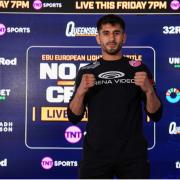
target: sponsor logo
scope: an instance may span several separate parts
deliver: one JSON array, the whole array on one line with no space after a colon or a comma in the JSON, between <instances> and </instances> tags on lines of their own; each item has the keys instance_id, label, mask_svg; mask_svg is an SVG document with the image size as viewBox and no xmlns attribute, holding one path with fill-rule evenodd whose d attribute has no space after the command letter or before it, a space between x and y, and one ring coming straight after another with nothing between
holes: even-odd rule
<instances>
[{"instance_id":1,"label":"sponsor logo","mask_svg":"<svg viewBox=\"0 0 180 180\"><path fill-rule=\"evenodd\" d=\"M4 35L6 32L6 28L4 24L0 23L0 36Z\"/></svg>"},{"instance_id":2,"label":"sponsor logo","mask_svg":"<svg viewBox=\"0 0 180 180\"><path fill-rule=\"evenodd\" d=\"M0 160L0 167L7 167L7 159L5 158L4 160Z\"/></svg>"},{"instance_id":3,"label":"sponsor logo","mask_svg":"<svg viewBox=\"0 0 180 180\"><path fill-rule=\"evenodd\" d=\"M95 85L105 85L114 84L129 83L134 83L134 79L122 79L120 78L125 76L126 75L122 72L118 71L109 71L102 73L97 76L103 80L97 80L95 83Z\"/></svg>"},{"instance_id":4,"label":"sponsor logo","mask_svg":"<svg viewBox=\"0 0 180 180\"><path fill-rule=\"evenodd\" d=\"M43 7L43 9L46 8L62 8L62 3L53 3L47 2L49 3L44 3L40 0L35 0L33 3L33 8L36 10L41 10Z\"/></svg>"},{"instance_id":5,"label":"sponsor logo","mask_svg":"<svg viewBox=\"0 0 180 180\"><path fill-rule=\"evenodd\" d=\"M67 24L66 29L66 33L65 33L67 37L71 37L82 36L96 36L97 34L97 28L95 27L76 27L76 25L74 21L69 21Z\"/></svg>"},{"instance_id":6,"label":"sponsor logo","mask_svg":"<svg viewBox=\"0 0 180 180\"><path fill-rule=\"evenodd\" d=\"M180 57L169 57L169 64L171 64L176 68L180 68Z\"/></svg>"},{"instance_id":7,"label":"sponsor logo","mask_svg":"<svg viewBox=\"0 0 180 180\"><path fill-rule=\"evenodd\" d=\"M163 34L167 35L170 34L170 35L173 34L180 34L180 26L163 26Z\"/></svg>"},{"instance_id":8,"label":"sponsor logo","mask_svg":"<svg viewBox=\"0 0 180 180\"><path fill-rule=\"evenodd\" d=\"M4 35L6 33L16 33L14 34L21 33L21 34L24 33L22 34L28 33L32 32L31 31L30 27L6 27L4 24L0 23L0 36Z\"/></svg>"},{"instance_id":9,"label":"sponsor logo","mask_svg":"<svg viewBox=\"0 0 180 180\"><path fill-rule=\"evenodd\" d=\"M54 161L54 166L59 167L57 166L66 167L77 167L78 166L78 162L76 161Z\"/></svg>"},{"instance_id":10,"label":"sponsor logo","mask_svg":"<svg viewBox=\"0 0 180 180\"><path fill-rule=\"evenodd\" d=\"M134 60L130 60L132 61L129 61L129 64L134 67L137 67L141 65L141 61Z\"/></svg>"},{"instance_id":11,"label":"sponsor logo","mask_svg":"<svg viewBox=\"0 0 180 180\"><path fill-rule=\"evenodd\" d=\"M1 65L4 66L9 66L14 65L12 66L17 65L17 58L16 57L12 59L5 59L4 57L0 57L0 67Z\"/></svg>"},{"instance_id":12,"label":"sponsor logo","mask_svg":"<svg viewBox=\"0 0 180 180\"><path fill-rule=\"evenodd\" d=\"M169 89L166 93L166 97L167 101L171 103L175 103L179 102L180 98L180 91L176 88L173 88Z\"/></svg>"},{"instance_id":13,"label":"sponsor logo","mask_svg":"<svg viewBox=\"0 0 180 180\"><path fill-rule=\"evenodd\" d=\"M54 167L76 167L78 166L78 162L76 161L71 161L59 160L55 160L55 161L50 157L44 157L41 161L41 165L43 169L48 170Z\"/></svg>"},{"instance_id":14,"label":"sponsor logo","mask_svg":"<svg viewBox=\"0 0 180 180\"><path fill-rule=\"evenodd\" d=\"M0 133L4 132L5 133L12 132L13 130L13 122L0 122Z\"/></svg>"},{"instance_id":15,"label":"sponsor logo","mask_svg":"<svg viewBox=\"0 0 180 180\"><path fill-rule=\"evenodd\" d=\"M175 165L176 169L180 169L180 161L176 161L178 162L175 162Z\"/></svg>"},{"instance_id":16,"label":"sponsor logo","mask_svg":"<svg viewBox=\"0 0 180 180\"><path fill-rule=\"evenodd\" d=\"M180 7L180 2L177 0L173 0L172 2L171 0L170 6L172 10L178 10Z\"/></svg>"},{"instance_id":17,"label":"sponsor logo","mask_svg":"<svg viewBox=\"0 0 180 180\"><path fill-rule=\"evenodd\" d=\"M44 157L41 162L41 164L42 168L48 170L52 168L53 166L53 159L50 157Z\"/></svg>"},{"instance_id":18,"label":"sponsor logo","mask_svg":"<svg viewBox=\"0 0 180 180\"><path fill-rule=\"evenodd\" d=\"M35 0L33 3L33 8L36 10L40 10L43 6L42 1L40 0Z\"/></svg>"},{"instance_id":19,"label":"sponsor logo","mask_svg":"<svg viewBox=\"0 0 180 180\"><path fill-rule=\"evenodd\" d=\"M74 143L72 144L79 142L80 141L82 137L82 133L80 128L76 126L72 126L68 127L65 131L65 135L64 133L65 136L65 139L70 143Z\"/></svg>"},{"instance_id":20,"label":"sponsor logo","mask_svg":"<svg viewBox=\"0 0 180 180\"><path fill-rule=\"evenodd\" d=\"M123 77L125 74L123 72L115 71L107 71L109 72L105 72L98 75L99 78L104 79L114 79Z\"/></svg>"},{"instance_id":21,"label":"sponsor logo","mask_svg":"<svg viewBox=\"0 0 180 180\"><path fill-rule=\"evenodd\" d=\"M169 134L174 135L175 135L179 134L180 136L180 126L178 127L176 123L177 122L171 122L169 126Z\"/></svg>"},{"instance_id":22,"label":"sponsor logo","mask_svg":"<svg viewBox=\"0 0 180 180\"><path fill-rule=\"evenodd\" d=\"M0 89L0 101L2 101L6 100L6 97L10 95L11 90L9 89Z\"/></svg>"}]
</instances>

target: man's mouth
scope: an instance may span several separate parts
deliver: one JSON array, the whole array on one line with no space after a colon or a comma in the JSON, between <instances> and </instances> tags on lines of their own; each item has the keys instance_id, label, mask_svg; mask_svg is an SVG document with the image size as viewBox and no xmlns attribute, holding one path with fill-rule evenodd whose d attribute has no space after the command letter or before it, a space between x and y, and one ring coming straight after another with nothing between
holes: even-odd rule
<instances>
[{"instance_id":1,"label":"man's mouth","mask_svg":"<svg viewBox=\"0 0 180 180\"><path fill-rule=\"evenodd\" d=\"M112 43L114 42L106 44L109 46L114 46L112 47L116 46L116 43Z\"/></svg>"}]
</instances>

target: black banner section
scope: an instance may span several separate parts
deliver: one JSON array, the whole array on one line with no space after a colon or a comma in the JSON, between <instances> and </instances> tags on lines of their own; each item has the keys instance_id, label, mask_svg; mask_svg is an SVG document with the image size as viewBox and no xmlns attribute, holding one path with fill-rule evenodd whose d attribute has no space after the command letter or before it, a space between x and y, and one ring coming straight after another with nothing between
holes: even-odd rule
<instances>
[{"instance_id":1,"label":"black banner section","mask_svg":"<svg viewBox=\"0 0 180 180\"><path fill-rule=\"evenodd\" d=\"M13 12L34 13L116 13L121 14L125 13L132 14L136 13L137 14L148 14L159 13L161 14L166 13L179 14L180 12L180 1L178 0L162 0L154 1L156 0L139 1L125 0L127 1L121 0L105 0L107 1L101 0L96 1L88 0L61 0L57 1L53 0L49 1L50 0L31 0L33 1L27 0L0 0L0 12L10 12L15 13Z\"/></svg>"}]
</instances>

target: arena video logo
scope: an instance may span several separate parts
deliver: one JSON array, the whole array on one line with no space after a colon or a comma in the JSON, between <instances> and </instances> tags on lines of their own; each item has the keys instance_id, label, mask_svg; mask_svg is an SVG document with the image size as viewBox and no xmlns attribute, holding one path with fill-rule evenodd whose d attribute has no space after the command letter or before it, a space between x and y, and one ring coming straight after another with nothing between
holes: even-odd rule
<instances>
[{"instance_id":1,"label":"arena video logo","mask_svg":"<svg viewBox=\"0 0 180 180\"><path fill-rule=\"evenodd\" d=\"M173 65L175 69L176 68L180 68L180 57L169 57L169 64Z\"/></svg>"},{"instance_id":2,"label":"arena video logo","mask_svg":"<svg viewBox=\"0 0 180 180\"><path fill-rule=\"evenodd\" d=\"M174 1L171 1L170 5L171 9L176 11L179 10L180 6L180 1L176 0L172 0Z\"/></svg>"},{"instance_id":3,"label":"arena video logo","mask_svg":"<svg viewBox=\"0 0 180 180\"><path fill-rule=\"evenodd\" d=\"M0 36L2 36L6 34L7 33L15 33L15 34L19 33L23 34L28 33L32 32L31 31L30 27L6 27L4 24L0 23Z\"/></svg>"},{"instance_id":4,"label":"arena video logo","mask_svg":"<svg viewBox=\"0 0 180 180\"><path fill-rule=\"evenodd\" d=\"M105 72L98 75L99 78L104 79L111 79L120 78L126 75L122 72L116 71L107 71L109 72Z\"/></svg>"},{"instance_id":5,"label":"arena video logo","mask_svg":"<svg viewBox=\"0 0 180 180\"><path fill-rule=\"evenodd\" d=\"M171 88L167 90L166 94L166 98L168 102L172 103L176 103L180 101L180 91L176 88Z\"/></svg>"},{"instance_id":6,"label":"arena video logo","mask_svg":"<svg viewBox=\"0 0 180 180\"><path fill-rule=\"evenodd\" d=\"M179 134L180 136L180 126L178 127L176 123L177 122L171 122L169 126L169 134L174 135L178 135Z\"/></svg>"},{"instance_id":7,"label":"arena video logo","mask_svg":"<svg viewBox=\"0 0 180 180\"><path fill-rule=\"evenodd\" d=\"M125 73L118 71L106 71L108 72L104 72L98 75L98 77L102 80L97 80L95 83L95 85L105 85L114 84L129 83L134 83L134 79L129 79L121 78L125 76Z\"/></svg>"},{"instance_id":8,"label":"arena video logo","mask_svg":"<svg viewBox=\"0 0 180 180\"><path fill-rule=\"evenodd\" d=\"M97 34L97 28L95 27L76 27L75 22L73 21L69 21L67 24L66 28L66 32L65 33L67 37L73 37L82 36L80 37L87 36L96 36Z\"/></svg>"}]
</instances>

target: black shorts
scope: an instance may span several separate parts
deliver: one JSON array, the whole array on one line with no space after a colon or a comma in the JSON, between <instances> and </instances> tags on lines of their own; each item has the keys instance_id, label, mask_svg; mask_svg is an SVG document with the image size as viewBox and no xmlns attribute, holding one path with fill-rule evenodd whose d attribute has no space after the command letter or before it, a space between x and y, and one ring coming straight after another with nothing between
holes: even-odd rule
<instances>
[{"instance_id":1,"label":"black shorts","mask_svg":"<svg viewBox=\"0 0 180 180\"><path fill-rule=\"evenodd\" d=\"M149 179L150 177L150 164L148 160L146 159L132 159L134 160L119 161L115 162L101 161L91 161L85 160L80 162L79 169L79 178L82 179L111 179L115 178L122 179Z\"/></svg>"}]
</instances>

